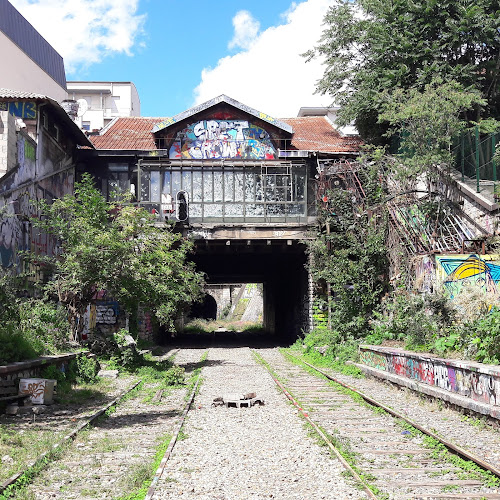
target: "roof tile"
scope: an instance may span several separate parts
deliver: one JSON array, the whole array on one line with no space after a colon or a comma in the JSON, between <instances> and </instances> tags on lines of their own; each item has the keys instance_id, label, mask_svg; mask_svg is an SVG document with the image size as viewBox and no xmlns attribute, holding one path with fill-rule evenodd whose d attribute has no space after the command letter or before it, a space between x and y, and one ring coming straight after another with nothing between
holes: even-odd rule
<instances>
[{"instance_id":1,"label":"roof tile","mask_svg":"<svg viewBox=\"0 0 500 500\"><path fill-rule=\"evenodd\" d=\"M281 119L284 123L290 124L294 131L291 144L293 149L325 152L358 152L363 141L357 136L342 136L324 116L305 117ZM151 117L123 117L118 119L107 128L99 135L89 136L96 149L111 150L156 150L153 133L151 131L154 125L160 122L165 118Z\"/></svg>"}]
</instances>

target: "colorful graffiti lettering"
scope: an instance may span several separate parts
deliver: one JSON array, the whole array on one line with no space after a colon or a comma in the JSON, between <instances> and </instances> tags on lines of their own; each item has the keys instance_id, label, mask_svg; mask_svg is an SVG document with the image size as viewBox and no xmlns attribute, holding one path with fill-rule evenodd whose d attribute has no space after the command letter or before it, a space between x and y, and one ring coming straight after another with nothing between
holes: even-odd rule
<instances>
[{"instance_id":1,"label":"colorful graffiti lettering","mask_svg":"<svg viewBox=\"0 0 500 500\"><path fill-rule=\"evenodd\" d=\"M369 366L415 380L433 386L468 397L476 401L494 405L500 405L500 373L495 374L479 373L471 369L454 367L440 360L425 360L405 355L391 353L383 354L363 349L360 353L360 361Z\"/></svg>"},{"instance_id":2,"label":"colorful graffiti lettering","mask_svg":"<svg viewBox=\"0 0 500 500\"><path fill-rule=\"evenodd\" d=\"M387 371L387 361L386 356L370 351L360 351L360 358L361 362L367 365L377 369Z\"/></svg>"},{"instance_id":3,"label":"colorful graffiti lettering","mask_svg":"<svg viewBox=\"0 0 500 500\"><path fill-rule=\"evenodd\" d=\"M267 131L244 120L214 120L203 120L189 125L177 134L176 138L169 151L169 157L173 159L177 158L200 159L240 158L251 159L276 159L277 154Z\"/></svg>"},{"instance_id":4,"label":"colorful graffiti lettering","mask_svg":"<svg viewBox=\"0 0 500 500\"><path fill-rule=\"evenodd\" d=\"M0 102L0 111L9 111L10 114L23 119L36 119L37 115L37 108L35 102L25 101L16 101L14 102Z\"/></svg>"}]
</instances>

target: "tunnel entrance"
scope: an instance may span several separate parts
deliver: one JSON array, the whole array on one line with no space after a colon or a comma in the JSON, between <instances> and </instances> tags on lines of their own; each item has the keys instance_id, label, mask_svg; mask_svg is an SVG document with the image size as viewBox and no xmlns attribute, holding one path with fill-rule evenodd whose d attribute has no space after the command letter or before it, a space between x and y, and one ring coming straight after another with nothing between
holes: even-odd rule
<instances>
[{"instance_id":1,"label":"tunnel entrance","mask_svg":"<svg viewBox=\"0 0 500 500\"><path fill-rule=\"evenodd\" d=\"M217 319L218 306L215 298L211 294L206 293L203 298L202 301L193 303L190 308L189 317L193 319L196 318L200 318L206 320L213 320Z\"/></svg>"},{"instance_id":2,"label":"tunnel entrance","mask_svg":"<svg viewBox=\"0 0 500 500\"><path fill-rule=\"evenodd\" d=\"M206 273L208 284L239 283L262 283L263 311L262 315L263 327L268 336L272 336L284 342L293 342L309 326L309 285L308 274L305 266L307 258L304 244L288 240L267 240L252 242L237 240L199 240L196 244L193 260L198 270Z\"/></svg>"}]
</instances>

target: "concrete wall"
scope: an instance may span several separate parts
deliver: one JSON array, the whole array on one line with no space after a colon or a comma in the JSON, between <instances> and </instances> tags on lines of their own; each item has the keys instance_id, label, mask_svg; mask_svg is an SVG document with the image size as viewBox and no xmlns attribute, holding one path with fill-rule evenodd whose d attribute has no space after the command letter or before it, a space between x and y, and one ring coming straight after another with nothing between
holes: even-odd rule
<instances>
[{"instance_id":1,"label":"concrete wall","mask_svg":"<svg viewBox=\"0 0 500 500\"><path fill-rule=\"evenodd\" d=\"M360 346L360 361L368 367L407 379L460 396L466 397L478 403L500 407L500 366L489 365L468 361L444 359L394 348L375 346ZM493 411L500 416L500 408Z\"/></svg>"},{"instance_id":2,"label":"concrete wall","mask_svg":"<svg viewBox=\"0 0 500 500\"><path fill-rule=\"evenodd\" d=\"M8 111L0 111L0 177L1 177L15 166L17 162L16 140L15 117L11 115Z\"/></svg>"},{"instance_id":3,"label":"concrete wall","mask_svg":"<svg viewBox=\"0 0 500 500\"><path fill-rule=\"evenodd\" d=\"M13 90L35 93L50 97L59 102L67 98L67 91L61 86L2 32L0 30L0 53L2 57L1 87Z\"/></svg>"}]
</instances>

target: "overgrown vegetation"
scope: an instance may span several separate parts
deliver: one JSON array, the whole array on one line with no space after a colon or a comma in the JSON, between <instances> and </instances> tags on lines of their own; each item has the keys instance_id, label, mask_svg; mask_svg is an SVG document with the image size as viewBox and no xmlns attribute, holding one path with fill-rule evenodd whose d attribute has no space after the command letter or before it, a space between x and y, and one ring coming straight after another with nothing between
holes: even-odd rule
<instances>
[{"instance_id":1,"label":"overgrown vegetation","mask_svg":"<svg viewBox=\"0 0 500 500\"><path fill-rule=\"evenodd\" d=\"M35 358L41 355L54 354L68 349L70 342L70 330L64 308L58 307L52 302L44 299L40 299L19 297L13 283L13 279L6 276L0 276L0 346L0 364L2 364Z\"/></svg>"},{"instance_id":2,"label":"overgrown vegetation","mask_svg":"<svg viewBox=\"0 0 500 500\"><path fill-rule=\"evenodd\" d=\"M75 338L79 339L83 326L83 315L98 291L105 290L133 317L139 305L147 306L161 326L172 328L177 310L195 299L201 294L202 277L185 258L192 248L192 243L173 230L173 226L166 223L160 228L154 216L144 209L127 203L126 198L108 203L94 185L90 174L83 174L82 181L75 183L74 193L55 200L50 204L42 200L39 204L40 217L33 219L33 224L53 238L61 247L57 255L31 255L31 260L42 267L47 278L42 287L43 292L55 299L66 307Z\"/></svg>"},{"instance_id":3,"label":"overgrown vegetation","mask_svg":"<svg viewBox=\"0 0 500 500\"><path fill-rule=\"evenodd\" d=\"M318 86L320 92L332 94L343 105L339 120L345 124L354 119L371 148L359 160L356 173L363 189L338 178L333 191L321 193L321 177L318 184L320 195L317 238L308 246L313 258L310 270L317 285L317 301L314 305L315 329L302 341L307 353L319 350L333 363L356 358L358 343L399 343L410 349L431 351L438 354L463 356L490 363L500 363L497 296L484 290L492 287L464 287L451 301L442 284L435 283L433 293L423 293L409 286L412 268L399 269L399 274L389 272L386 222L397 225L388 203L402 198L415 209L432 238L438 235L442 224L453 210L445 178L454 161L452 149L456 136L469 127L478 125L480 130L490 132L499 129L498 64L494 67L492 58L500 44L497 30L493 29L496 12L491 1L463 3L447 12L441 4L417 1L409 5L401 1L382 3L370 0L340 1L328 11L325 21L326 28L318 46L307 54L309 58L320 54L327 57L327 68ZM392 136L399 145L397 154L389 155L385 147L372 145L388 144ZM464 45L465 40L483 40L479 53L474 44ZM472 20L476 16L485 22L481 29ZM459 47L466 48L459 58L456 53ZM419 238L418 227L409 237ZM438 21L446 11L447 23ZM412 250L405 249L409 254L401 259L411 259ZM462 29L466 24L470 27L465 34ZM356 55L361 49L363 58Z\"/></svg>"}]
</instances>

